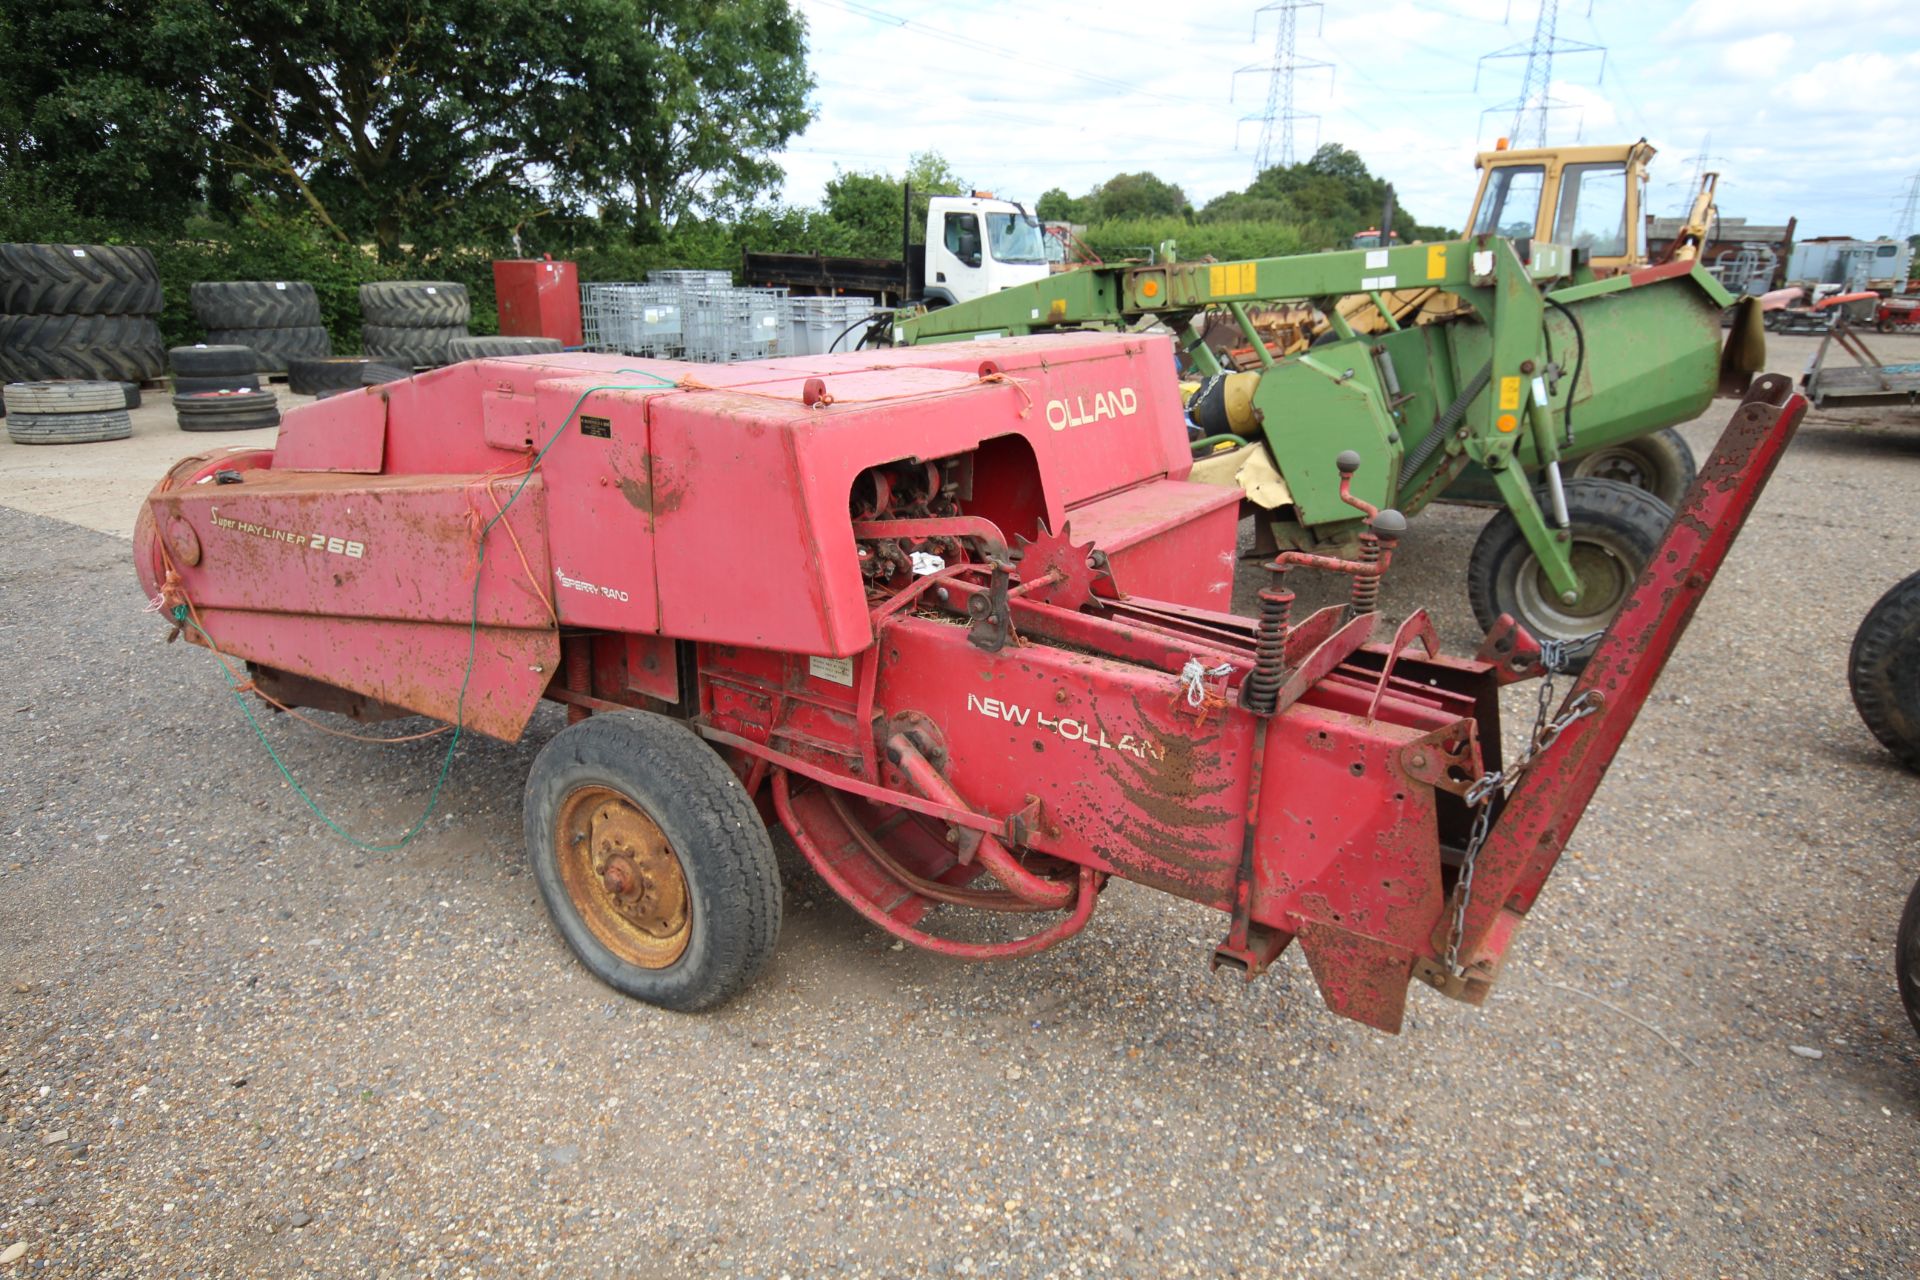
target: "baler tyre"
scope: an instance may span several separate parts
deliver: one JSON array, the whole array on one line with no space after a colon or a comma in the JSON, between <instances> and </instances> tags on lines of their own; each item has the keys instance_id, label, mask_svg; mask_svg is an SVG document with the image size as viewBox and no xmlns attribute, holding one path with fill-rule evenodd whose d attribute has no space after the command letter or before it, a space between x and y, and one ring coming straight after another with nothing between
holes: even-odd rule
<instances>
[{"instance_id":1,"label":"baler tyre","mask_svg":"<svg viewBox=\"0 0 1920 1280\"><path fill-rule=\"evenodd\" d=\"M156 321L143 316L113 315L0 315L0 383L62 380L139 381L160 377L165 367L165 350Z\"/></svg>"},{"instance_id":2,"label":"baler tyre","mask_svg":"<svg viewBox=\"0 0 1920 1280\"><path fill-rule=\"evenodd\" d=\"M103 442L130 438L132 434L131 420L125 409L103 412L46 414L10 413L6 419L8 437L16 443L25 445Z\"/></svg>"},{"instance_id":3,"label":"baler tyre","mask_svg":"<svg viewBox=\"0 0 1920 1280\"><path fill-rule=\"evenodd\" d=\"M162 290L153 256L144 247L120 246L10 243L0 245L0 313L42 315L158 315L163 307Z\"/></svg>"},{"instance_id":4,"label":"baler tyre","mask_svg":"<svg viewBox=\"0 0 1920 1280\"><path fill-rule=\"evenodd\" d=\"M1907 1015L1916 1032L1920 1034L1920 881L1916 881L1901 916L1896 935L1895 970L1900 996Z\"/></svg>"},{"instance_id":5,"label":"baler tyre","mask_svg":"<svg viewBox=\"0 0 1920 1280\"><path fill-rule=\"evenodd\" d=\"M327 356L331 354L331 343L327 330L317 325L285 328L241 328L208 330L208 343L243 345L252 348L256 356L256 372L285 373L290 358L298 356Z\"/></svg>"},{"instance_id":6,"label":"baler tyre","mask_svg":"<svg viewBox=\"0 0 1920 1280\"><path fill-rule=\"evenodd\" d=\"M1690 446L1677 431L1667 428L1653 433L1605 446L1573 461L1569 473L1571 478L1595 478L1619 481L1653 494L1676 512L1697 476L1697 464Z\"/></svg>"},{"instance_id":7,"label":"baler tyre","mask_svg":"<svg viewBox=\"0 0 1920 1280\"><path fill-rule=\"evenodd\" d=\"M7 384L0 392L0 399L10 414L49 415L108 412L129 407L123 385L117 382L101 381L56 381Z\"/></svg>"},{"instance_id":8,"label":"baler tyre","mask_svg":"<svg viewBox=\"0 0 1920 1280\"><path fill-rule=\"evenodd\" d=\"M190 395L224 391L246 391L261 390L258 374L249 374L211 377L187 376L176 375L172 380L172 394L177 395Z\"/></svg>"},{"instance_id":9,"label":"baler tyre","mask_svg":"<svg viewBox=\"0 0 1920 1280\"><path fill-rule=\"evenodd\" d=\"M1564 484L1571 529L1571 559L1584 584L1581 600L1567 606L1552 592L1511 511L1500 511L1483 529L1468 560L1467 581L1470 605L1481 628L1491 628L1502 614L1511 615L1537 638L1567 641L1605 630L1656 550L1674 516L1670 507L1648 492L1611 479L1577 479ZM1581 670L1597 646L1597 639L1569 652L1567 670Z\"/></svg>"},{"instance_id":10,"label":"baler tyre","mask_svg":"<svg viewBox=\"0 0 1920 1280\"><path fill-rule=\"evenodd\" d=\"M288 361L288 387L294 394L317 395L325 391L359 388L363 372L370 362L364 357L291 357Z\"/></svg>"},{"instance_id":11,"label":"baler tyre","mask_svg":"<svg viewBox=\"0 0 1920 1280\"><path fill-rule=\"evenodd\" d=\"M615 989L642 1001L686 1013L711 1008L740 992L769 960L777 941L781 917L781 888L771 840L755 806L737 777L697 735L672 719L645 712L598 713L556 735L536 757L525 792L524 831L536 882L560 934L589 971Z\"/></svg>"},{"instance_id":12,"label":"baler tyre","mask_svg":"<svg viewBox=\"0 0 1920 1280\"><path fill-rule=\"evenodd\" d=\"M229 378L253 376L258 370L256 354L251 347L240 344L202 344L170 348L168 354L169 366L174 374L197 378Z\"/></svg>"},{"instance_id":13,"label":"baler tyre","mask_svg":"<svg viewBox=\"0 0 1920 1280\"><path fill-rule=\"evenodd\" d=\"M463 284L444 281L377 281L359 285L358 294L364 324L373 326L423 328L457 326L464 329L471 319L471 309L467 290Z\"/></svg>"},{"instance_id":14,"label":"baler tyre","mask_svg":"<svg viewBox=\"0 0 1920 1280\"><path fill-rule=\"evenodd\" d=\"M208 330L316 327L323 324L319 301L312 284L302 281L196 282L189 287L190 302L198 323Z\"/></svg>"},{"instance_id":15,"label":"baler tyre","mask_svg":"<svg viewBox=\"0 0 1920 1280\"><path fill-rule=\"evenodd\" d=\"M452 339L448 345L447 355L449 362L455 363L480 358L521 356L560 353L564 348L557 338L497 335L460 337Z\"/></svg>"},{"instance_id":16,"label":"baler tyre","mask_svg":"<svg viewBox=\"0 0 1920 1280\"><path fill-rule=\"evenodd\" d=\"M449 362L448 348L454 339L468 336L464 325L432 327L398 327L369 324L362 328L362 343L365 354L370 358L403 367L441 366Z\"/></svg>"},{"instance_id":17,"label":"baler tyre","mask_svg":"<svg viewBox=\"0 0 1920 1280\"><path fill-rule=\"evenodd\" d=\"M1913 574L1887 591L1867 613L1855 634L1849 655L1848 683L1856 709L1871 734L1908 767L1920 771L1920 573Z\"/></svg>"}]
</instances>

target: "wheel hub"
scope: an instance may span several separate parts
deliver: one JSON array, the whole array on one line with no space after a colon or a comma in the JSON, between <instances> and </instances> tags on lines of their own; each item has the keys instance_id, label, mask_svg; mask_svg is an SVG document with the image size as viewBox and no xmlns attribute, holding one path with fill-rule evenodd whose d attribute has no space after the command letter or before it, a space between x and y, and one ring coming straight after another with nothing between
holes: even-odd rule
<instances>
[{"instance_id":1,"label":"wheel hub","mask_svg":"<svg viewBox=\"0 0 1920 1280\"><path fill-rule=\"evenodd\" d=\"M625 795L606 787L586 787L572 793L563 804L555 829L556 851L568 894L595 935L625 961L646 968L665 968L680 959L691 936L691 903L684 871L675 851L658 825Z\"/></svg>"}]
</instances>

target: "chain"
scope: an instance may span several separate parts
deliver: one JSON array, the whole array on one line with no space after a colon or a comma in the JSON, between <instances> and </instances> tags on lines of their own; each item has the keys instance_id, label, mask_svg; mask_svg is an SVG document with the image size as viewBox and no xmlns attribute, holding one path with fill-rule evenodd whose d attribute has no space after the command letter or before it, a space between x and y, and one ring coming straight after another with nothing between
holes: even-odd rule
<instances>
[{"instance_id":1,"label":"chain","mask_svg":"<svg viewBox=\"0 0 1920 1280\"><path fill-rule=\"evenodd\" d=\"M1444 960L1451 976L1460 977L1466 972L1459 963L1459 948L1464 936L1467 910L1470 904L1477 856L1489 833L1496 794L1504 803L1533 762L1554 744L1573 723L1600 710L1588 692L1574 699L1557 718L1550 718L1556 676L1564 672L1570 653L1600 638L1603 633L1597 632L1567 640L1542 640L1541 660L1545 673L1538 695L1535 718L1528 748L1505 769L1489 772L1474 782L1463 798L1476 811L1459 876L1452 922Z\"/></svg>"}]
</instances>

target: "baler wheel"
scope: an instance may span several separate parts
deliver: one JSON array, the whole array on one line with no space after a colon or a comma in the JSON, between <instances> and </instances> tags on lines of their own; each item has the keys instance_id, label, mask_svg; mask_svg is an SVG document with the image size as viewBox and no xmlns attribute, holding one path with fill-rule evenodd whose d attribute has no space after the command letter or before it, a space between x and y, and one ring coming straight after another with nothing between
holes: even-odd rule
<instances>
[{"instance_id":1,"label":"baler wheel","mask_svg":"<svg viewBox=\"0 0 1920 1280\"><path fill-rule=\"evenodd\" d=\"M770 837L742 784L702 740L678 722L650 713L616 712L595 715L557 734L537 757L527 785L523 825L536 882L561 935L591 973L626 995L671 1009L693 1011L718 1005L745 987L772 954L780 924L781 889Z\"/></svg>"},{"instance_id":2,"label":"baler wheel","mask_svg":"<svg viewBox=\"0 0 1920 1280\"><path fill-rule=\"evenodd\" d=\"M1580 597L1569 605L1553 591L1511 512L1501 511L1484 528L1471 553L1467 574L1470 604L1480 626L1490 630L1502 614L1510 614L1537 638L1570 641L1606 630L1650 560L1673 518L1673 510L1647 491L1614 480L1583 479L1566 482L1565 493L1571 528L1571 560L1584 585ZM1581 670L1598 644L1594 640L1568 653L1567 670Z\"/></svg>"},{"instance_id":3,"label":"baler wheel","mask_svg":"<svg viewBox=\"0 0 1920 1280\"><path fill-rule=\"evenodd\" d=\"M1570 475L1575 478L1595 478L1615 480L1651 493L1677 511L1697 476L1697 465L1690 446L1678 432L1668 428L1650 434L1611 444L1577 459L1571 464Z\"/></svg>"},{"instance_id":4,"label":"baler wheel","mask_svg":"<svg viewBox=\"0 0 1920 1280\"><path fill-rule=\"evenodd\" d=\"M1869 610L1856 633L1849 654L1848 683L1856 709L1873 736L1907 766L1920 771L1920 572L1894 585Z\"/></svg>"}]
</instances>

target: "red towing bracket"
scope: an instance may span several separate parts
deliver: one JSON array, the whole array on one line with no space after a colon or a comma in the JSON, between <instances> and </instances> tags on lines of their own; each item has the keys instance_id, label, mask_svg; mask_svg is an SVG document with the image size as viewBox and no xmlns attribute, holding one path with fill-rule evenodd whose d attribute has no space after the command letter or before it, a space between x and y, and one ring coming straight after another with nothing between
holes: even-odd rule
<instances>
[{"instance_id":1,"label":"red towing bracket","mask_svg":"<svg viewBox=\"0 0 1920 1280\"><path fill-rule=\"evenodd\" d=\"M505 740L519 737L541 698L566 703L572 723L543 749L528 787L528 852L562 934L593 972L627 993L676 1008L705 1008L742 987L773 946L780 893L763 822L783 825L821 879L877 928L914 945L968 960L1026 956L1077 936L1091 946L1100 890L1115 875L1216 909L1225 917L1214 961L1256 977L1296 939L1331 1009L1396 1032L1412 980L1477 1003L1806 409L1785 378L1757 379L1625 605L1567 696L1504 753L1497 690L1552 670L1556 654L1505 623L1475 658L1444 656L1423 610L1389 627L1376 608L1405 520L1358 504L1369 527L1352 559L1289 553L1270 563L1257 619L1230 614L1239 493L1193 483L1167 339L1090 333L711 367L577 355L480 360L290 411L276 449L187 459L150 494L136 536L136 567L169 618L275 707L319 707L363 718L423 714ZM1296 619L1287 582L1297 572L1337 572L1351 580L1349 601ZM969 911L1016 917L957 939L945 917Z\"/></svg>"}]
</instances>

